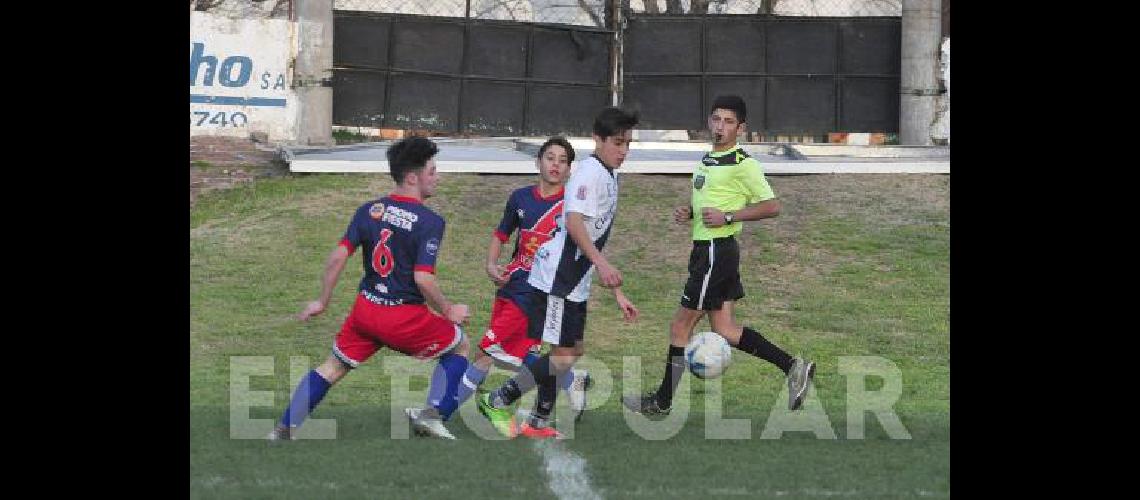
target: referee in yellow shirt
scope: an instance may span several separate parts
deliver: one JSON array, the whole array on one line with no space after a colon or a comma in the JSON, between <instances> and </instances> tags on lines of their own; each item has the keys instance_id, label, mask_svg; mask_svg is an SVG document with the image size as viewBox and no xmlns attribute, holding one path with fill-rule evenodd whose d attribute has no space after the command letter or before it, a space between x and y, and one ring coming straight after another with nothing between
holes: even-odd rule
<instances>
[{"instance_id":1,"label":"referee in yellow shirt","mask_svg":"<svg viewBox=\"0 0 1140 500\"><path fill-rule=\"evenodd\" d=\"M713 330L737 349L770 362L786 374L789 391L789 410L799 409L814 374L814 363L792 356L767 340L756 329L736 324L733 313L734 302L745 296L739 274L739 250L735 235L742 231L742 222L774 217L779 214L780 204L768 183L759 162L747 154L737 143L737 137L745 131L747 113L745 102L738 95L722 95L713 100L708 125L713 137L713 150L705 155L693 173L691 205L674 209L674 220L680 224L692 223L693 246L688 265L689 275L678 307L671 323L671 338L664 377L658 389L644 396L627 397L623 403L633 411L644 414L669 414L673 393L685 371L684 350L697 323L707 313Z\"/></svg>"}]
</instances>

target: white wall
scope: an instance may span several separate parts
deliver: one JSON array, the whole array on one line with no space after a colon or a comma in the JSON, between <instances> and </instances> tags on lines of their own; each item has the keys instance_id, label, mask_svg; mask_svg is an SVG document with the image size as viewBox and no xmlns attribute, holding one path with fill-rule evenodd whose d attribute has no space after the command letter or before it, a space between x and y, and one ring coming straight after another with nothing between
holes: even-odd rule
<instances>
[{"instance_id":1,"label":"white wall","mask_svg":"<svg viewBox=\"0 0 1140 500\"><path fill-rule=\"evenodd\" d=\"M190 136L204 135L246 137L255 132L267 133L269 141L284 142L297 140L298 97L290 88L292 74L289 68L295 36L293 23L283 19L236 19L210 13L191 11L190 19Z\"/></svg>"}]
</instances>

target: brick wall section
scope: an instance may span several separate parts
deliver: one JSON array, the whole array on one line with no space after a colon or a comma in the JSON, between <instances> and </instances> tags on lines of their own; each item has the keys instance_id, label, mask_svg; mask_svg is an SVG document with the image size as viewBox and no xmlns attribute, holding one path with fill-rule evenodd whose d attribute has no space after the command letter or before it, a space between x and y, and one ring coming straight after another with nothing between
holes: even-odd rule
<instances>
[{"instance_id":1,"label":"brick wall section","mask_svg":"<svg viewBox=\"0 0 1140 500\"><path fill-rule=\"evenodd\" d=\"M247 138L200 136L190 137L190 161L204 161L216 166L243 165L269 165L279 157L274 147Z\"/></svg>"},{"instance_id":2,"label":"brick wall section","mask_svg":"<svg viewBox=\"0 0 1140 500\"><path fill-rule=\"evenodd\" d=\"M193 206L198 196L202 193L216 189L225 189L263 177L283 174L287 170L274 147L246 138L201 136L190 138L190 159L189 176L190 206Z\"/></svg>"}]
</instances>

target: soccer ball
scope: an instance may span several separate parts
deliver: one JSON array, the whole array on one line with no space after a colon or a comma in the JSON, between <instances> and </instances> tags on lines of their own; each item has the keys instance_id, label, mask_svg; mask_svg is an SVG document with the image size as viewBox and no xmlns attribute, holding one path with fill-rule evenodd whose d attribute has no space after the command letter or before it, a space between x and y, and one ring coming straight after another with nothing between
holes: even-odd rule
<instances>
[{"instance_id":1,"label":"soccer ball","mask_svg":"<svg viewBox=\"0 0 1140 500\"><path fill-rule=\"evenodd\" d=\"M694 376L703 379L711 379L721 376L731 363L731 346L724 338L714 332L702 332L692 337L685 349L685 358L689 369Z\"/></svg>"}]
</instances>

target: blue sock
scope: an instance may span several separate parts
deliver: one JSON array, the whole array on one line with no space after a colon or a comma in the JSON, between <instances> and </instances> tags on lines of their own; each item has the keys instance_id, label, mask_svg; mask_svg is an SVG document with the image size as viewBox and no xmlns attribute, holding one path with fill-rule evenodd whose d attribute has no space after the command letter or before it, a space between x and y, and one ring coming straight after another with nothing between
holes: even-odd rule
<instances>
[{"instance_id":1,"label":"blue sock","mask_svg":"<svg viewBox=\"0 0 1140 500\"><path fill-rule=\"evenodd\" d=\"M441 356L429 388L429 404L437 408L442 419L446 421L459 406L459 402L457 397L462 378L468 366L468 359L450 352Z\"/></svg>"},{"instance_id":2,"label":"blue sock","mask_svg":"<svg viewBox=\"0 0 1140 500\"><path fill-rule=\"evenodd\" d=\"M567 370L564 375L559 378L559 380L561 383L561 389L569 391L574 380L575 376L572 370Z\"/></svg>"},{"instance_id":3,"label":"blue sock","mask_svg":"<svg viewBox=\"0 0 1140 500\"><path fill-rule=\"evenodd\" d=\"M447 388L447 373L442 363L442 356L434 369L429 385L425 405L428 407L438 407L443 399Z\"/></svg>"},{"instance_id":4,"label":"blue sock","mask_svg":"<svg viewBox=\"0 0 1140 500\"><path fill-rule=\"evenodd\" d=\"M540 359L539 355L533 352L528 352L522 361L525 366L529 366L536 360Z\"/></svg>"},{"instance_id":5,"label":"blue sock","mask_svg":"<svg viewBox=\"0 0 1140 500\"><path fill-rule=\"evenodd\" d=\"M291 401L281 418L281 425L288 427L299 427L310 413L320 402L332 385L314 370L311 370L301 381L296 389Z\"/></svg>"},{"instance_id":6,"label":"blue sock","mask_svg":"<svg viewBox=\"0 0 1140 500\"><path fill-rule=\"evenodd\" d=\"M489 369L485 371L480 369L472 362L468 367L462 378L457 395L457 406L461 406L472 395L488 374Z\"/></svg>"}]
</instances>

